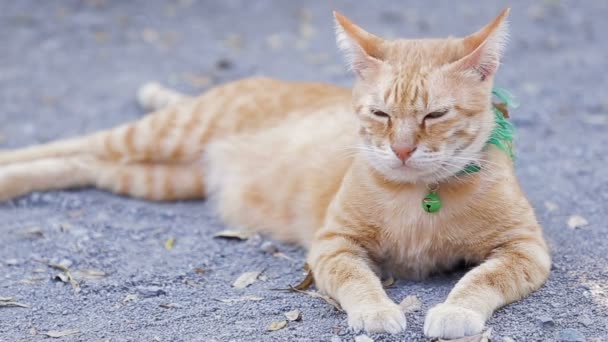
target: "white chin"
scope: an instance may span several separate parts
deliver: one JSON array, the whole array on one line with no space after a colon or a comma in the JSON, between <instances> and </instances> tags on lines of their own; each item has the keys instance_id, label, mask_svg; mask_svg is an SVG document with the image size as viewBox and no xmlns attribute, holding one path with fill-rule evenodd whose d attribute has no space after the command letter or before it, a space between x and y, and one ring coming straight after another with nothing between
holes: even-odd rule
<instances>
[{"instance_id":1,"label":"white chin","mask_svg":"<svg viewBox=\"0 0 608 342\"><path fill-rule=\"evenodd\" d=\"M384 176L387 180L396 182L405 183L416 183L422 181L424 181L423 177L424 173L414 168L402 165L397 166L383 165L377 165L377 164L373 167Z\"/></svg>"},{"instance_id":2,"label":"white chin","mask_svg":"<svg viewBox=\"0 0 608 342\"><path fill-rule=\"evenodd\" d=\"M387 180L404 183L420 183L431 184L440 182L454 175L458 171L451 172L445 169L444 172L439 173L432 169L432 166L427 169L419 169L414 167L403 165L379 165L377 164L373 167L384 176Z\"/></svg>"}]
</instances>

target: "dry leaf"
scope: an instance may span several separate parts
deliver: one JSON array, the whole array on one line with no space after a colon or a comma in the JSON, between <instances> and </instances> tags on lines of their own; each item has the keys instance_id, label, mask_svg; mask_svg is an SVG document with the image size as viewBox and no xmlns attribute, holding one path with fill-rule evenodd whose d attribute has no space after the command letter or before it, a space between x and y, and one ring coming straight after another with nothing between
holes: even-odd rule
<instances>
[{"instance_id":1,"label":"dry leaf","mask_svg":"<svg viewBox=\"0 0 608 342\"><path fill-rule=\"evenodd\" d=\"M164 242L164 248L167 250L172 250L175 244L176 240L174 237L172 237L168 239Z\"/></svg>"},{"instance_id":2,"label":"dry leaf","mask_svg":"<svg viewBox=\"0 0 608 342\"><path fill-rule=\"evenodd\" d=\"M471 336L467 336L462 338L450 340L439 339L440 342L489 342L492 331L492 327L484 332L483 333Z\"/></svg>"},{"instance_id":3,"label":"dry leaf","mask_svg":"<svg viewBox=\"0 0 608 342\"><path fill-rule=\"evenodd\" d=\"M374 340L368 336L366 335L360 335L355 337L355 342L374 342Z\"/></svg>"},{"instance_id":4,"label":"dry leaf","mask_svg":"<svg viewBox=\"0 0 608 342\"><path fill-rule=\"evenodd\" d=\"M395 283L396 282L394 278L391 276L382 281L382 285L384 288L388 288L392 287Z\"/></svg>"},{"instance_id":5,"label":"dry leaf","mask_svg":"<svg viewBox=\"0 0 608 342\"><path fill-rule=\"evenodd\" d=\"M35 284L46 279L48 279L48 277L29 277L20 281L20 283L27 284Z\"/></svg>"},{"instance_id":6,"label":"dry leaf","mask_svg":"<svg viewBox=\"0 0 608 342\"><path fill-rule=\"evenodd\" d=\"M583 227L588 225L589 223L585 218L579 215L572 215L568 220L568 225L571 229L575 229Z\"/></svg>"},{"instance_id":7,"label":"dry leaf","mask_svg":"<svg viewBox=\"0 0 608 342\"><path fill-rule=\"evenodd\" d=\"M242 297L235 298L219 299L215 299L218 301L225 303L233 303L247 301L260 301L264 299L262 297L252 296L244 296Z\"/></svg>"},{"instance_id":8,"label":"dry leaf","mask_svg":"<svg viewBox=\"0 0 608 342\"><path fill-rule=\"evenodd\" d=\"M314 282L314 278L311 270L308 270L306 275L305 279L295 286L291 286L294 288L298 290L305 290L309 288Z\"/></svg>"},{"instance_id":9,"label":"dry leaf","mask_svg":"<svg viewBox=\"0 0 608 342\"><path fill-rule=\"evenodd\" d=\"M136 294L129 294L123 299L122 303L126 304L127 303L138 300L138 295Z\"/></svg>"},{"instance_id":10,"label":"dry leaf","mask_svg":"<svg viewBox=\"0 0 608 342\"><path fill-rule=\"evenodd\" d=\"M199 274L203 274L207 271L203 268L199 267L195 268L194 268L193 272L194 270L195 273L201 275Z\"/></svg>"},{"instance_id":11,"label":"dry leaf","mask_svg":"<svg viewBox=\"0 0 608 342\"><path fill-rule=\"evenodd\" d=\"M27 308L31 307L29 305L13 301L13 298L11 297L0 297L0 307L16 307Z\"/></svg>"},{"instance_id":12,"label":"dry leaf","mask_svg":"<svg viewBox=\"0 0 608 342\"><path fill-rule=\"evenodd\" d=\"M273 257L282 258L292 261L296 261L294 259L281 252L272 253Z\"/></svg>"},{"instance_id":13,"label":"dry leaf","mask_svg":"<svg viewBox=\"0 0 608 342\"><path fill-rule=\"evenodd\" d=\"M79 283L75 280L70 271L68 267L72 263L68 260L63 260L59 264L55 263L49 262L42 260L38 260L34 259L34 261L46 264L47 266L63 271L63 273L57 274L53 279L62 281L63 282L71 284L76 293L80 292L80 287Z\"/></svg>"},{"instance_id":14,"label":"dry leaf","mask_svg":"<svg viewBox=\"0 0 608 342\"><path fill-rule=\"evenodd\" d=\"M73 272L73 276L78 279L82 279L93 280L101 279L107 277L107 273L98 270L92 269L84 269L82 270L78 270Z\"/></svg>"},{"instance_id":15,"label":"dry leaf","mask_svg":"<svg viewBox=\"0 0 608 342\"><path fill-rule=\"evenodd\" d=\"M296 309L285 313L284 314L288 321L299 321L303 318L302 317L300 310Z\"/></svg>"},{"instance_id":16,"label":"dry leaf","mask_svg":"<svg viewBox=\"0 0 608 342\"><path fill-rule=\"evenodd\" d=\"M401 301L399 305L403 312L405 313L409 313L413 312L418 311L421 309L422 305L421 301L415 296L411 295L406 297Z\"/></svg>"},{"instance_id":17,"label":"dry leaf","mask_svg":"<svg viewBox=\"0 0 608 342\"><path fill-rule=\"evenodd\" d=\"M219 238L231 239L242 240L246 240L252 235L248 232L242 231L224 230L215 234L214 237Z\"/></svg>"},{"instance_id":18,"label":"dry leaf","mask_svg":"<svg viewBox=\"0 0 608 342\"><path fill-rule=\"evenodd\" d=\"M77 334L78 334L81 332L77 329L68 329L70 330L56 331L49 331L41 334L54 338L58 338L72 335Z\"/></svg>"},{"instance_id":19,"label":"dry leaf","mask_svg":"<svg viewBox=\"0 0 608 342\"><path fill-rule=\"evenodd\" d=\"M54 280L58 280L65 283L69 283L70 279L67 274L63 273L59 273L55 275Z\"/></svg>"},{"instance_id":20,"label":"dry leaf","mask_svg":"<svg viewBox=\"0 0 608 342\"><path fill-rule=\"evenodd\" d=\"M267 331L275 331L279 330L283 328L287 325L287 321L275 321L277 322L273 322L268 326Z\"/></svg>"},{"instance_id":21,"label":"dry leaf","mask_svg":"<svg viewBox=\"0 0 608 342\"><path fill-rule=\"evenodd\" d=\"M184 279L183 282L185 285L193 287L198 287L201 285L197 282L189 279Z\"/></svg>"},{"instance_id":22,"label":"dry leaf","mask_svg":"<svg viewBox=\"0 0 608 342\"><path fill-rule=\"evenodd\" d=\"M258 278L261 273L262 272L255 271L251 271L253 272L246 272L242 274L236 279L232 285L234 287L240 289L245 288L254 283Z\"/></svg>"},{"instance_id":23,"label":"dry leaf","mask_svg":"<svg viewBox=\"0 0 608 342\"><path fill-rule=\"evenodd\" d=\"M546 201L545 200L544 205L548 212L553 212L560 208L559 207L558 205L550 201Z\"/></svg>"},{"instance_id":24,"label":"dry leaf","mask_svg":"<svg viewBox=\"0 0 608 342\"><path fill-rule=\"evenodd\" d=\"M40 227L30 227L20 231L19 234L25 236L35 238L43 238L44 236L44 234Z\"/></svg>"},{"instance_id":25,"label":"dry leaf","mask_svg":"<svg viewBox=\"0 0 608 342\"><path fill-rule=\"evenodd\" d=\"M69 268L64 265L55 263L40 261L41 262L47 264L49 267L57 269L64 272L69 272Z\"/></svg>"},{"instance_id":26,"label":"dry leaf","mask_svg":"<svg viewBox=\"0 0 608 342\"><path fill-rule=\"evenodd\" d=\"M290 286L288 290L291 291L301 293L309 296L314 298L318 298L323 300L327 303L331 305L336 309L341 312L343 311L343 310L339 304L334 300L332 298L314 291L302 291Z\"/></svg>"}]
</instances>

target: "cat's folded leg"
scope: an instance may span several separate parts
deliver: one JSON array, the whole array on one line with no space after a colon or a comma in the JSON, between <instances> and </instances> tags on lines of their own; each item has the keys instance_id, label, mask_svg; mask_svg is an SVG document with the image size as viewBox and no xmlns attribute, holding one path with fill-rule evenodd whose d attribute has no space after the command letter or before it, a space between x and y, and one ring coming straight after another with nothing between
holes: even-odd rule
<instances>
[{"instance_id":1,"label":"cat's folded leg","mask_svg":"<svg viewBox=\"0 0 608 342\"><path fill-rule=\"evenodd\" d=\"M492 254L486 261L469 272L458 282L444 303L438 305L428 311L423 330L428 337L455 338L476 334L483 330L485 322L491 315L495 309L524 297L541 286L547 278L549 273L551 260L546 246L541 237L527 236L504 244L494 250Z\"/></svg>"},{"instance_id":2,"label":"cat's folded leg","mask_svg":"<svg viewBox=\"0 0 608 342\"><path fill-rule=\"evenodd\" d=\"M406 329L406 321L405 316L400 307L387 296L369 258L365 249L350 237L339 233L329 231L318 235L312 244L308 260L315 278L315 283L318 288L337 300L347 313L349 326L356 331L379 332L398 333Z\"/></svg>"},{"instance_id":3,"label":"cat's folded leg","mask_svg":"<svg viewBox=\"0 0 608 342\"><path fill-rule=\"evenodd\" d=\"M197 163L179 164L124 163L104 160L88 156L73 156L75 157L41 159L33 161L0 166L0 202L24 195L33 191L40 191L91 186L134 197L161 201L203 198L205 194L202 166Z\"/></svg>"}]
</instances>

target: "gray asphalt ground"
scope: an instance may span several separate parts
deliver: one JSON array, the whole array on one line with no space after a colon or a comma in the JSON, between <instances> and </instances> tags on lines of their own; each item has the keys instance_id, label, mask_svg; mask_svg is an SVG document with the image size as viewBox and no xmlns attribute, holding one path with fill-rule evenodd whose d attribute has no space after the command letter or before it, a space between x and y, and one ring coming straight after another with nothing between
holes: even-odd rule
<instances>
[{"instance_id":1,"label":"gray asphalt ground","mask_svg":"<svg viewBox=\"0 0 608 342\"><path fill-rule=\"evenodd\" d=\"M512 37L497 82L517 95L522 107L511 114L518 128L517 169L522 183L536 209L553 252L555 266L548 284L530 297L497 311L488 323L494 341L556 341L579 334L589 341L608 341L608 212L608 160L608 101L606 97L608 61L608 1L367 1L175 1L2 1L0 2L0 148L13 148L107 128L145 115L135 102L135 91L144 81L155 80L190 93L201 92L214 84L258 73L288 79L327 81L347 85L352 82L334 45L331 11L335 7L372 32L391 37L424 37L468 34L490 20L504 6L511 5ZM322 301L305 295L272 290L301 281L305 250L275 242L280 252L290 258L271 256L259 247L266 239L258 236L244 242L211 238L222 226L206 202L148 203L89 189L37 193L0 205L0 297L9 297L30 307L0 307L0 341L33 341L49 339L43 332L77 329L79 333L58 339L62 341L289 341L352 341L356 335L347 330L346 317ZM462 272L418 282L400 281L387 292L397 301L410 294L422 300L422 310L408 315L408 331L397 336L371 335L378 341L421 341L424 312L443 300ZM303 318L278 331L266 332L267 326L291 309L301 309ZM79 281L80 291L54 277L61 271L48 266L44 262L64 263ZM232 282L245 271L264 271L261 279L243 290L231 287ZM581 215L589 224L572 230L567 223L572 215ZM88 268L108 274L100 279L90 279L75 272ZM227 303L217 300L256 296L263 300ZM177 239L171 251L163 246L169 238Z\"/></svg>"}]
</instances>

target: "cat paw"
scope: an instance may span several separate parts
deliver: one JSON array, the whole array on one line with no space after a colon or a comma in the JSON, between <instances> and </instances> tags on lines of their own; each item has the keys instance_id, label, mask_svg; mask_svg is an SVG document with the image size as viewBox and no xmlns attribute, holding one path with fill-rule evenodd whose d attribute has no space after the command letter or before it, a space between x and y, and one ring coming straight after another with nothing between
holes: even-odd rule
<instances>
[{"instance_id":1,"label":"cat paw","mask_svg":"<svg viewBox=\"0 0 608 342\"><path fill-rule=\"evenodd\" d=\"M477 334L483 330L485 322L484 318L478 313L472 310L458 306L444 303L437 305L428 311L425 319L424 328L425 335L429 337L454 339Z\"/></svg>"},{"instance_id":2,"label":"cat paw","mask_svg":"<svg viewBox=\"0 0 608 342\"><path fill-rule=\"evenodd\" d=\"M393 303L388 304L375 305L367 306L363 306L358 310L348 313L348 323L351 328L357 332L364 330L369 333L381 333L385 332L395 334L403 331L406 327L406 321L404 313L399 306Z\"/></svg>"}]
</instances>

